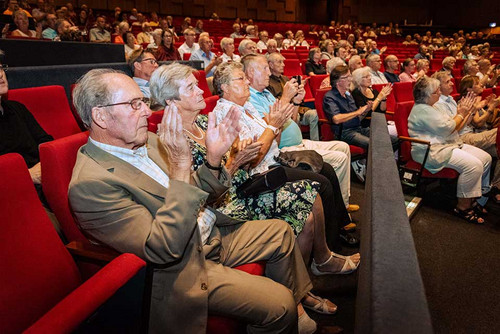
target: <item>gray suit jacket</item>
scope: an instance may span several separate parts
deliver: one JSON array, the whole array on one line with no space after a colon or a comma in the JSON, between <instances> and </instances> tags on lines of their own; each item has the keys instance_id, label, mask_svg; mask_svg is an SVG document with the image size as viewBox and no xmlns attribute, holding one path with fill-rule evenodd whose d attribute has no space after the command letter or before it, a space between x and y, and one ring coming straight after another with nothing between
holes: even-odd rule
<instances>
[{"instance_id":1,"label":"gray suit jacket","mask_svg":"<svg viewBox=\"0 0 500 334\"><path fill-rule=\"evenodd\" d=\"M208 306L207 274L205 264L206 258L217 261L220 249L221 237L217 226L213 229L207 244L202 247L201 238L196 222L199 211L207 203L221 196L228 189L230 179L226 171L222 171L218 180L204 165L193 176L195 186L182 182L171 180L168 190L133 166L89 143L80 148L69 189L69 197L72 209L83 231L93 240L111 247L120 252L133 253L150 263L163 264L162 269L155 269L152 294L150 331L166 333L204 333L206 329ZM162 170L167 171L163 147L155 134L150 133L148 143L148 155ZM236 224L241 223L213 210L217 215L216 225Z\"/></svg>"}]
</instances>

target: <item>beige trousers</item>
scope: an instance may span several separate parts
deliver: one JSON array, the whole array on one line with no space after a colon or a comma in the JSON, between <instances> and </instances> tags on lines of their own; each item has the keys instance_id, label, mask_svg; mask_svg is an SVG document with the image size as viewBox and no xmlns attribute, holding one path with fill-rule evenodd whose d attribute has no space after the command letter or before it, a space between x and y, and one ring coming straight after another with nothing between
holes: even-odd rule
<instances>
[{"instance_id":1,"label":"beige trousers","mask_svg":"<svg viewBox=\"0 0 500 334\"><path fill-rule=\"evenodd\" d=\"M466 133L460 137L464 143L477 147L482 149L488 153L494 158L498 158L498 154L496 144L497 128L496 128L478 133ZM500 188L500 163L497 162L491 181L491 185Z\"/></svg>"},{"instance_id":2,"label":"beige trousers","mask_svg":"<svg viewBox=\"0 0 500 334\"><path fill-rule=\"evenodd\" d=\"M221 254L220 263L208 260L206 264L208 273L209 313L219 315L227 316L242 320L249 324L247 329L248 333L297 333L297 305L300 301L312 287L309 276L298 247L295 246L295 237L291 228L286 222L279 220L264 220L262 221L252 221L237 225L218 227L222 236ZM266 261L265 277L252 275L242 271L230 268L240 265L259 261Z\"/></svg>"}]
</instances>

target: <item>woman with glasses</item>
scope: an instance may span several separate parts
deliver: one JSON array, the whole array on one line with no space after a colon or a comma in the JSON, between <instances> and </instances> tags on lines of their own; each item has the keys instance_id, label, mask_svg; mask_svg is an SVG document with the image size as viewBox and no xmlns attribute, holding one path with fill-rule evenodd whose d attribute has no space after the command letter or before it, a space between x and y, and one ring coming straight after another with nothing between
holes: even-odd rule
<instances>
[{"instance_id":1,"label":"woman with glasses","mask_svg":"<svg viewBox=\"0 0 500 334\"><path fill-rule=\"evenodd\" d=\"M439 80L432 78L424 77L416 82L413 92L415 102L408 119L408 130L411 137L431 142L427 156L428 145L412 143L411 153L413 160L423 164L425 157L425 168L432 173L436 173L445 168L455 169L459 174L457 186L457 206L453 209L454 214L470 223L481 224L485 223L483 208L488 197L482 196L490 190L490 176L491 156L482 150L473 146L465 144L460 140L457 130L461 128L471 115L474 102L473 94L467 96L458 104L457 113L454 117L432 106L439 100L441 93Z\"/></svg>"},{"instance_id":2,"label":"woman with glasses","mask_svg":"<svg viewBox=\"0 0 500 334\"><path fill-rule=\"evenodd\" d=\"M164 30L162 33L161 43L158 48L156 52L156 58L158 61L181 60L181 57L178 51L174 46L174 40L173 42L174 37L173 33L169 30Z\"/></svg>"}]
</instances>

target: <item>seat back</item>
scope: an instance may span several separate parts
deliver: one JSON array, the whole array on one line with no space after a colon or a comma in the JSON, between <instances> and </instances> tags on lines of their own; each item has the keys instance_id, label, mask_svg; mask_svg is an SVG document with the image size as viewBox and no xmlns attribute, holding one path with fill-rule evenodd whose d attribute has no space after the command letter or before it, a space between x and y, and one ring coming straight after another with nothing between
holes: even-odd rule
<instances>
[{"instance_id":1,"label":"seat back","mask_svg":"<svg viewBox=\"0 0 500 334\"><path fill-rule=\"evenodd\" d=\"M317 75L309 77L309 83L313 96L315 96L316 92L320 87L323 80L329 76L330 75L326 74L324 75Z\"/></svg>"},{"instance_id":2,"label":"seat back","mask_svg":"<svg viewBox=\"0 0 500 334\"><path fill-rule=\"evenodd\" d=\"M414 101L408 101L406 102L398 103L395 112L394 117L394 121L396 126L397 132L399 136L404 136L409 137L408 128L408 118L414 105ZM400 156L404 162L412 160L411 155L411 146L410 142L406 141L401 142Z\"/></svg>"},{"instance_id":3,"label":"seat back","mask_svg":"<svg viewBox=\"0 0 500 334\"><path fill-rule=\"evenodd\" d=\"M324 119L326 120L327 118L324 112L323 105L324 95L331 89L318 89L317 91L316 89L315 100L315 108L317 112L319 120ZM334 134L331 129L330 124L322 123L321 122L320 130L321 136L321 140L326 141L330 141L334 139Z\"/></svg>"},{"instance_id":4,"label":"seat back","mask_svg":"<svg viewBox=\"0 0 500 334\"><path fill-rule=\"evenodd\" d=\"M284 75L289 77L297 75L303 75L302 70L300 62L298 59L286 59L284 60L285 66L284 71Z\"/></svg>"},{"instance_id":5,"label":"seat back","mask_svg":"<svg viewBox=\"0 0 500 334\"><path fill-rule=\"evenodd\" d=\"M7 154L0 157L0 174L2 178L0 185L0 229L1 233L0 254L0 332L5 333L19 333L26 329L81 283L78 270L71 256L66 250L41 204L34 187L26 165L22 157L17 154Z\"/></svg>"},{"instance_id":6,"label":"seat back","mask_svg":"<svg viewBox=\"0 0 500 334\"><path fill-rule=\"evenodd\" d=\"M43 179L42 177L42 184L45 196L50 206L57 218L68 241L77 241L88 242L86 238L79 229L73 216L70 209L68 197L68 189L79 148L87 142L88 136L88 132L83 132L77 134L42 144L39 148Z\"/></svg>"},{"instance_id":7,"label":"seat back","mask_svg":"<svg viewBox=\"0 0 500 334\"><path fill-rule=\"evenodd\" d=\"M192 53L184 53L183 56L183 60L186 61L190 60L191 54Z\"/></svg>"},{"instance_id":8,"label":"seat back","mask_svg":"<svg viewBox=\"0 0 500 334\"><path fill-rule=\"evenodd\" d=\"M206 115L211 112L215 107L219 98L219 96L218 95L214 95L204 99L206 104L206 107L199 113L205 115Z\"/></svg>"},{"instance_id":9,"label":"seat back","mask_svg":"<svg viewBox=\"0 0 500 334\"><path fill-rule=\"evenodd\" d=\"M158 129L157 125L161 122L164 112L164 110L159 110L161 111L156 111L152 113L150 117L148 119L148 131L156 133L157 129Z\"/></svg>"},{"instance_id":10,"label":"seat back","mask_svg":"<svg viewBox=\"0 0 500 334\"><path fill-rule=\"evenodd\" d=\"M203 90L203 97L206 98L212 96L212 93L209 88L206 78L206 73L204 70L200 70L193 73L196 78L198 81L198 87Z\"/></svg>"},{"instance_id":11,"label":"seat back","mask_svg":"<svg viewBox=\"0 0 500 334\"><path fill-rule=\"evenodd\" d=\"M394 83L393 88L394 93L396 102L401 102L412 101L414 100L413 95L413 83L411 82L397 82L399 83Z\"/></svg>"},{"instance_id":12,"label":"seat back","mask_svg":"<svg viewBox=\"0 0 500 334\"><path fill-rule=\"evenodd\" d=\"M60 138L81 132L81 131L71 111L64 88L61 86L45 86L41 87L14 89L9 91L8 96L9 100L17 101L25 105L35 118L42 128L56 139Z\"/></svg>"},{"instance_id":13,"label":"seat back","mask_svg":"<svg viewBox=\"0 0 500 334\"><path fill-rule=\"evenodd\" d=\"M396 107L396 101L395 97L394 88L387 98L386 104L387 110L387 111L394 112ZM387 84L374 84L371 87L379 92L383 89L382 88Z\"/></svg>"}]
</instances>

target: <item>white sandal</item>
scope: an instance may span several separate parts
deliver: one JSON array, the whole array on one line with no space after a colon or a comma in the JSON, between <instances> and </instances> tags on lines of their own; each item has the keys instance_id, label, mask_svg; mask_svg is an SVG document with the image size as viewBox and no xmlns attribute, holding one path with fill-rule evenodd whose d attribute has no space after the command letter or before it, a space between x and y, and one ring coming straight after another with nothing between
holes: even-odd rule
<instances>
[{"instance_id":1,"label":"white sandal","mask_svg":"<svg viewBox=\"0 0 500 334\"><path fill-rule=\"evenodd\" d=\"M318 313L328 315L332 315L336 313L337 311L337 305L336 305L332 303L334 307L334 312L330 311L330 309L328 305L328 300L315 295L308 291L307 295L317 301L318 301L318 303L314 305L308 305L303 302L302 303L303 307L311 310Z\"/></svg>"},{"instance_id":2,"label":"white sandal","mask_svg":"<svg viewBox=\"0 0 500 334\"><path fill-rule=\"evenodd\" d=\"M333 274L349 274L357 270L358 266L359 266L360 262L356 264L352 261L351 256L345 256L332 252L331 253L330 257L324 262L318 265L313 258L311 265L311 270L314 275L319 276ZM321 270L317 269L324 266L330 261L335 257L345 260L344 264L341 270L337 272L319 271Z\"/></svg>"}]
</instances>

